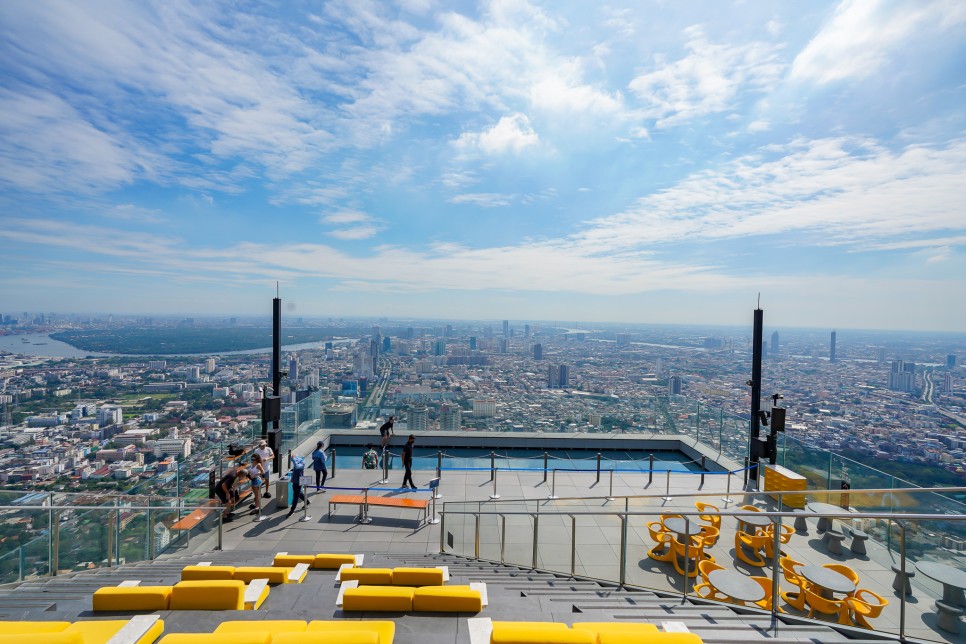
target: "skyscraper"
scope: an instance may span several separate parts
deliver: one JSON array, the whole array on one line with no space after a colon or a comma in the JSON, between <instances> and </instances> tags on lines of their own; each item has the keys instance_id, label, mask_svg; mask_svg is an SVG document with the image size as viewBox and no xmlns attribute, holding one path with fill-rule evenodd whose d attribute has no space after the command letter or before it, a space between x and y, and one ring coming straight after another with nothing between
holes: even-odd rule
<instances>
[{"instance_id":1,"label":"skyscraper","mask_svg":"<svg viewBox=\"0 0 966 644\"><path fill-rule=\"evenodd\" d=\"M779 353L779 334L776 329L771 336L771 352L776 355Z\"/></svg>"},{"instance_id":2,"label":"skyscraper","mask_svg":"<svg viewBox=\"0 0 966 644\"><path fill-rule=\"evenodd\" d=\"M409 409L408 428L409 431L424 431L428 430L428 410L426 406L415 406Z\"/></svg>"},{"instance_id":3,"label":"skyscraper","mask_svg":"<svg viewBox=\"0 0 966 644\"><path fill-rule=\"evenodd\" d=\"M509 337L509 321L507 320L503 320L503 333L504 337Z\"/></svg>"},{"instance_id":4,"label":"skyscraper","mask_svg":"<svg viewBox=\"0 0 966 644\"><path fill-rule=\"evenodd\" d=\"M469 346L470 350L476 350L477 348L477 340L476 336L470 336L469 341Z\"/></svg>"},{"instance_id":5,"label":"skyscraper","mask_svg":"<svg viewBox=\"0 0 966 644\"><path fill-rule=\"evenodd\" d=\"M956 364L956 354L948 354L946 358L946 364L947 368L955 368Z\"/></svg>"},{"instance_id":6,"label":"skyscraper","mask_svg":"<svg viewBox=\"0 0 966 644\"><path fill-rule=\"evenodd\" d=\"M668 381L668 391L669 395L681 395L681 380L680 376L675 375L670 377Z\"/></svg>"},{"instance_id":7,"label":"skyscraper","mask_svg":"<svg viewBox=\"0 0 966 644\"><path fill-rule=\"evenodd\" d=\"M836 331L832 331L830 341L830 351L829 355L831 364L832 363L836 362Z\"/></svg>"},{"instance_id":8,"label":"skyscraper","mask_svg":"<svg viewBox=\"0 0 966 644\"><path fill-rule=\"evenodd\" d=\"M533 356L534 360L542 360L543 356L542 345L543 344L537 343L533 345Z\"/></svg>"},{"instance_id":9,"label":"skyscraper","mask_svg":"<svg viewBox=\"0 0 966 644\"><path fill-rule=\"evenodd\" d=\"M564 388L568 387L569 383L569 367L566 365L560 365L559 368L558 385L560 388Z\"/></svg>"},{"instance_id":10,"label":"skyscraper","mask_svg":"<svg viewBox=\"0 0 966 644\"><path fill-rule=\"evenodd\" d=\"M440 410L440 419L439 423L441 431L460 431L462 423L462 409L457 405L449 403L442 403Z\"/></svg>"},{"instance_id":11,"label":"skyscraper","mask_svg":"<svg viewBox=\"0 0 966 644\"><path fill-rule=\"evenodd\" d=\"M880 364L884 364L886 357L886 347L877 347L876 355L877 357L877 362Z\"/></svg>"},{"instance_id":12,"label":"skyscraper","mask_svg":"<svg viewBox=\"0 0 966 644\"><path fill-rule=\"evenodd\" d=\"M909 392L915 391L916 387L916 367L915 363L907 362L900 360L896 360L891 363L891 368L889 376L888 385L889 389L896 391Z\"/></svg>"}]
</instances>

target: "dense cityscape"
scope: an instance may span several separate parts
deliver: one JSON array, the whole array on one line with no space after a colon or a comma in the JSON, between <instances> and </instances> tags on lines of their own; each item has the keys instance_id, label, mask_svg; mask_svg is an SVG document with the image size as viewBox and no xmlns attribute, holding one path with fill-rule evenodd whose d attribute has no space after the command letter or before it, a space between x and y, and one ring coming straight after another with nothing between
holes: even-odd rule
<instances>
[{"instance_id":1,"label":"dense cityscape","mask_svg":"<svg viewBox=\"0 0 966 644\"><path fill-rule=\"evenodd\" d=\"M504 321L299 320L286 323L285 329L343 331L283 353L283 403L292 403L319 392L321 427L376 432L379 422L394 414L398 432L492 430L526 432L708 432L701 438L710 444L746 440L751 333L747 329ZM7 487L75 491L102 488L164 494L175 485L183 493L203 485L226 444L250 439L260 432L259 403L270 380L268 353L206 355L50 357L30 355L57 342L47 335L69 329L104 335L135 328L150 343L153 329L258 327L262 320L108 319L24 315L4 318L0 438L0 482ZM769 329L765 326L763 398L780 392L788 409L789 436L806 447L846 453L887 471L904 463L922 464L920 483L952 484L962 479L966 440L966 394L961 385L963 340L952 335L839 330ZM704 409L705 426L667 404L683 398Z\"/></svg>"}]
</instances>

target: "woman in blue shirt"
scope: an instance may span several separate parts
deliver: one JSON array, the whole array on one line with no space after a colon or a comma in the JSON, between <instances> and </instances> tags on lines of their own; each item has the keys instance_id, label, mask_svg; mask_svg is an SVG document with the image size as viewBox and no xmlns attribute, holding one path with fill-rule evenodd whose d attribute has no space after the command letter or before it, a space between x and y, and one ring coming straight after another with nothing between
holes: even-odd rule
<instances>
[{"instance_id":1,"label":"woman in blue shirt","mask_svg":"<svg viewBox=\"0 0 966 644\"><path fill-rule=\"evenodd\" d=\"M323 446L323 441L318 441L316 449L311 454L313 467L315 474L316 488L324 487L327 476L326 455Z\"/></svg>"}]
</instances>

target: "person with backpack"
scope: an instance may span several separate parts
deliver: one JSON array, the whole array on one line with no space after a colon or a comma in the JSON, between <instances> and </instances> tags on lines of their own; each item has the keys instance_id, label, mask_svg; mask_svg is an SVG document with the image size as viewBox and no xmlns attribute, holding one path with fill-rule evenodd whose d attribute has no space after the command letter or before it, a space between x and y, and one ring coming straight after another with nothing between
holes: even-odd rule
<instances>
[{"instance_id":1,"label":"person with backpack","mask_svg":"<svg viewBox=\"0 0 966 644\"><path fill-rule=\"evenodd\" d=\"M302 480L304 476L305 463L302 456L290 454L289 458L291 466L291 481L293 492L293 497L291 506L286 518L290 517L294 514L297 504L300 499L304 502L305 508L311 504L304 494Z\"/></svg>"},{"instance_id":2,"label":"person with backpack","mask_svg":"<svg viewBox=\"0 0 966 644\"><path fill-rule=\"evenodd\" d=\"M313 470L315 471L315 484L316 488L320 488L324 486L327 478L326 455L324 450L322 441L318 441L316 449L311 454ZM318 491L324 492L323 489Z\"/></svg>"},{"instance_id":3,"label":"person with backpack","mask_svg":"<svg viewBox=\"0 0 966 644\"><path fill-rule=\"evenodd\" d=\"M371 443L366 445L366 452L364 452L362 459L362 469L377 469L379 459L378 454Z\"/></svg>"}]
</instances>

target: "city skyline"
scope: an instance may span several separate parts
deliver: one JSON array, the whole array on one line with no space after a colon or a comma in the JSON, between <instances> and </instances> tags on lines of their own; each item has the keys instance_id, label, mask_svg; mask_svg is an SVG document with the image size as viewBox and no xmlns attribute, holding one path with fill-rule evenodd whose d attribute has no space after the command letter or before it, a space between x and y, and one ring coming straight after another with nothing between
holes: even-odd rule
<instances>
[{"instance_id":1,"label":"city skyline","mask_svg":"<svg viewBox=\"0 0 966 644\"><path fill-rule=\"evenodd\" d=\"M157 3L13 3L0 6L0 193L4 312L57 311L208 315L261 314L280 281L286 317L302 316L610 321L662 324L747 325L760 292L770 328L883 329L961 332L966 318L963 193L966 177L965 101L966 8L954 2L824 2L801 5L695 2L678 5L535 3L511 0L451 5L411 0L393 6L343 2L233 7Z\"/></svg>"}]
</instances>

